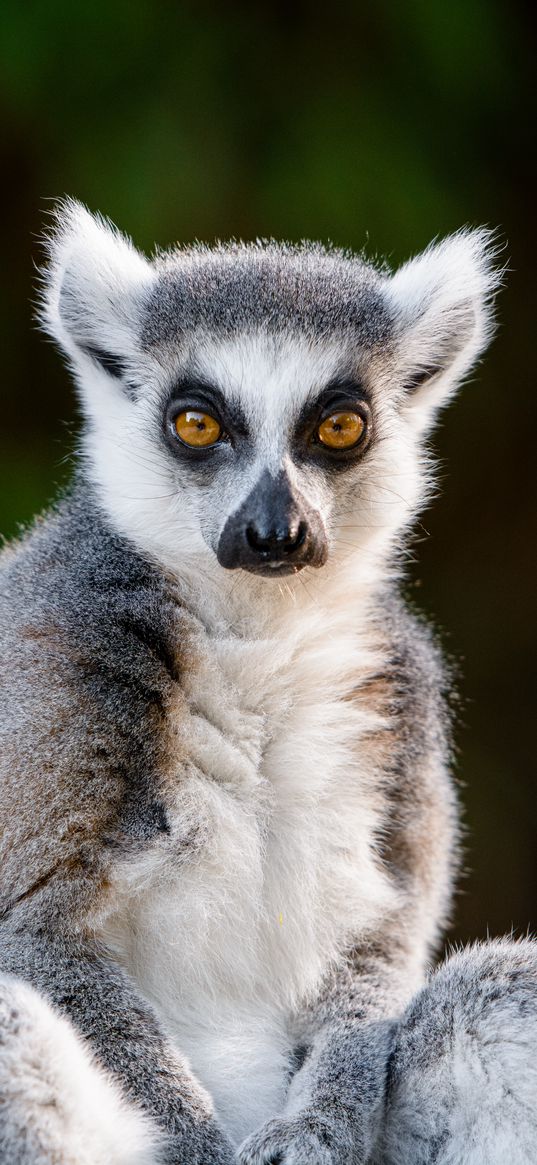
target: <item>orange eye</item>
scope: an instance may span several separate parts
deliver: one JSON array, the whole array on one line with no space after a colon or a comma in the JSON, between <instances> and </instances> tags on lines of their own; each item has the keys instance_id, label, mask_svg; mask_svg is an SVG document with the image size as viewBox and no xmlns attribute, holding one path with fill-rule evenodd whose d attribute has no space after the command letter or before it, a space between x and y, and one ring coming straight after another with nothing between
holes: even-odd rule
<instances>
[{"instance_id":1,"label":"orange eye","mask_svg":"<svg viewBox=\"0 0 537 1165\"><path fill-rule=\"evenodd\" d=\"M324 445L332 449L340 450L349 449L357 444L365 431L365 421L359 413L342 411L331 414L318 427L317 434L319 441Z\"/></svg>"},{"instance_id":2,"label":"orange eye","mask_svg":"<svg viewBox=\"0 0 537 1165\"><path fill-rule=\"evenodd\" d=\"M177 415L173 422L175 430L179 438L188 446L199 448L212 446L218 441L222 433L222 429L218 421L212 415L196 410L188 410Z\"/></svg>"}]
</instances>

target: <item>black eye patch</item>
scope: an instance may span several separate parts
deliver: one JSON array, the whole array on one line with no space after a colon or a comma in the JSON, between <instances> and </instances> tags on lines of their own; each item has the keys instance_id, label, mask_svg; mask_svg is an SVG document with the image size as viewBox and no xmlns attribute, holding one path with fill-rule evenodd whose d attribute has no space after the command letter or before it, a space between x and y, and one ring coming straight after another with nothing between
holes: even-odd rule
<instances>
[{"instance_id":1,"label":"black eye patch","mask_svg":"<svg viewBox=\"0 0 537 1165\"><path fill-rule=\"evenodd\" d=\"M353 377L343 377L332 381L316 399L306 404L297 421L293 443L293 450L296 460L305 463L315 464L329 472L342 470L352 467L371 444L373 429L373 418L369 395L362 384ZM363 434L355 444L348 448L330 447L320 439L319 430L324 421L338 414L357 415L363 423Z\"/></svg>"},{"instance_id":2,"label":"black eye patch","mask_svg":"<svg viewBox=\"0 0 537 1165\"><path fill-rule=\"evenodd\" d=\"M171 387L164 406L163 421L163 433L167 446L176 457L188 460L189 464L202 470L214 470L233 452L247 452L250 445L248 428L244 414L237 403L229 400L217 387L198 377L184 376ZM189 445L177 439L176 418L186 412L198 412L206 414L220 425L221 435L215 443L199 446Z\"/></svg>"},{"instance_id":3,"label":"black eye patch","mask_svg":"<svg viewBox=\"0 0 537 1165\"><path fill-rule=\"evenodd\" d=\"M186 376L176 382L170 390L166 403L166 412L177 405L185 409L202 409L218 419L232 441L235 437L244 438L248 436L248 427L244 413L238 403L226 397L218 387L200 378Z\"/></svg>"}]
</instances>

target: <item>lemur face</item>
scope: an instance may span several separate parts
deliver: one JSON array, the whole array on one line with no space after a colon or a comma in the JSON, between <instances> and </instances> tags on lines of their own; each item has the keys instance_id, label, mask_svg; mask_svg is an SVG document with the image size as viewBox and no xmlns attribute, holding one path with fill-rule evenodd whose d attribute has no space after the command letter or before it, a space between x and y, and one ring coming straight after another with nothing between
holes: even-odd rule
<instances>
[{"instance_id":1,"label":"lemur face","mask_svg":"<svg viewBox=\"0 0 537 1165\"><path fill-rule=\"evenodd\" d=\"M182 364L159 399L162 456L180 497L188 496L189 509L196 517L204 540L224 569L242 569L271 578L325 565L329 554L335 525L352 506L352 497L369 479L368 458L376 444L376 430L381 422L360 366L359 354L340 340L315 345L307 336L243 332L231 338L198 337L192 341L190 357Z\"/></svg>"},{"instance_id":2,"label":"lemur face","mask_svg":"<svg viewBox=\"0 0 537 1165\"><path fill-rule=\"evenodd\" d=\"M272 580L389 545L417 511L427 488L422 442L438 408L447 399L486 342L490 329L490 297L499 279L491 267L491 239L486 231L461 232L389 275L352 256L313 245L244 244L174 251L149 262L112 228L74 203L59 208L41 314L47 330L60 342L73 365L86 417L84 452L93 482L116 527L171 570L191 561L225 572L241 570Z\"/></svg>"}]
</instances>

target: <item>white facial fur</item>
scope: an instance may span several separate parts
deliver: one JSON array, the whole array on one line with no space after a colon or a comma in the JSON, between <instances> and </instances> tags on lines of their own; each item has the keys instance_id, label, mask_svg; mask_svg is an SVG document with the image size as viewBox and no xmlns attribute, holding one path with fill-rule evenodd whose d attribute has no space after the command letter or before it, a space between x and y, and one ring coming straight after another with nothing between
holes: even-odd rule
<instances>
[{"instance_id":1,"label":"white facial fur","mask_svg":"<svg viewBox=\"0 0 537 1165\"><path fill-rule=\"evenodd\" d=\"M306 568L306 576L332 578L339 572L370 573L373 563L385 563L401 532L413 520L427 493L428 477L423 441L439 407L445 403L487 342L491 326L490 300L500 278L491 265L491 238L487 231L462 232L431 248L389 277L372 272L392 322L390 340L365 348L341 325L329 336L266 326L225 335L204 325L176 343L149 348L141 340L145 307L159 280L160 264L147 262L116 230L72 202L59 209L59 226L51 241L51 261L43 298L42 319L49 333L60 343L73 366L87 422L82 445L91 478L116 528L168 570L184 578L201 571L224 596L233 589L272 607L304 580L286 580L285 588L264 579L237 577L219 566L214 552L224 526L267 468L275 472L284 467L292 484L321 515L329 536L329 560L319 573ZM184 459L165 448L161 438L164 401L174 381L193 362L197 373L241 405L255 444L249 461L229 462L207 485ZM322 391L337 372L351 367L370 392L374 416L374 441L366 455L347 471L333 474L294 459L291 438L299 410ZM87 354L87 348L98 349L122 361L124 377L118 380Z\"/></svg>"}]
</instances>

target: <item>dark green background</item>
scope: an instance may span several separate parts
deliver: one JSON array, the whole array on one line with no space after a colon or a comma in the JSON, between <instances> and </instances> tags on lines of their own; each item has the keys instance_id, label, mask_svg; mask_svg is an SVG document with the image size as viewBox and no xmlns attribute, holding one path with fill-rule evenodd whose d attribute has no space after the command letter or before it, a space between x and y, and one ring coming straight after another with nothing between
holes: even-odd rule
<instances>
[{"instance_id":1,"label":"dark green background","mask_svg":"<svg viewBox=\"0 0 537 1165\"><path fill-rule=\"evenodd\" d=\"M500 329L491 352L441 426L438 442L443 493L423 520L412 581L422 607L434 613L449 652L462 664L458 767L466 807L468 871L458 903L454 936L463 938L535 926L537 877L535 783L535 396L533 367L535 328L534 190L531 137L534 54L529 13L506 0L418 0L410 3L339 3L322 8L298 4L167 4L157 0L3 0L0 31L0 74L2 153L2 427L0 439L0 529L9 535L47 501L67 473L76 423L71 389L59 358L34 329L30 304L48 199L67 192L109 215L142 246L218 236L317 237L384 255L393 263L464 223L499 226L512 267L500 304Z\"/></svg>"}]
</instances>

